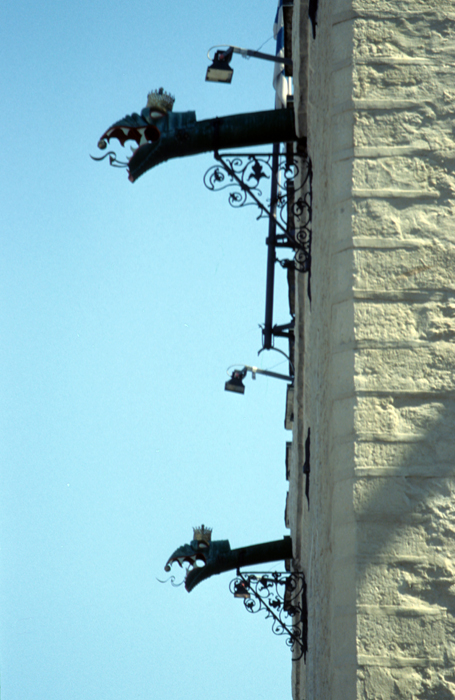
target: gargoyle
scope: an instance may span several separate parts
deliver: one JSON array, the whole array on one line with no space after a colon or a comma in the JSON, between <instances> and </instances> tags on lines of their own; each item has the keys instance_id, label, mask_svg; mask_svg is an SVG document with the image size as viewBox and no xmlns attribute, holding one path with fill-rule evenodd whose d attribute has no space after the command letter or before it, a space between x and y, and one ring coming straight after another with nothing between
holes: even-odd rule
<instances>
[{"instance_id":1,"label":"gargoyle","mask_svg":"<svg viewBox=\"0 0 455 700\"><path fill-rule=\"evenodd\" d=\"M202 581L214 575L242 567L255 565L278 560L292 559L292 542L290 537L285 537L280 540L249 546L232 550L228 540L211 541L212 530L203 525L199 528L193 528L193 540L177 549L168 560L165 566L165 571L170 571L173 563L177 562L181 567L185 562L191 566L187 569L185 581L185 588L189 592ZM203 566L197 566L199 561Z\"/></svg>"},{"instance_id":2,"label":"gargoyle","mask_svg":"<svg viewBox=\"0 0 455 700\"><path fill-rule=\"evenodd\" d=\"M149 169L172 158L194 155L212 150L231 148L238 148L272 143L296 141L293 109L275 110L234 115L206 120L198 122L194 111L172 113L174 98L161 88L149 94L147 104L140 114L134 113L118 121L105 131L98 143L98 147L104 150L111 139L118 139L123 147L128 140L136 141L137 147L128 161L129 180L133 182ZM110 164L118 164L115 153ZM101 160L105 157L95 159Z\"/></svg>"}]
</instances>

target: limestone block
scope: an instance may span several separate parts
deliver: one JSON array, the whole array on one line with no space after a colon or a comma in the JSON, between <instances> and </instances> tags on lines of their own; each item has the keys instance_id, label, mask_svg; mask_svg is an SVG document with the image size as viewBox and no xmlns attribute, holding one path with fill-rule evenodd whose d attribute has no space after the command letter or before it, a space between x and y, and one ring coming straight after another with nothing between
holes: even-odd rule
<instances>
[{"instance_id":1,"label":"limestone block","mask_svg":"<svg viewBox=\"0 0 455 700\"><path fill-rule=\"evenodd\" d=\"M434 551L430 537L427 542L422 542L417 556L398 556L382 562L370 561L367 566L359 567L360 576L356 583L357 590L356 594L358 606L393 606L402 605L406 608L426 609L430 606L442 612L451 614L455 600L453 544L447 552L439 553Z\"/></svg>"},{"instance_id":2,"label":"limestone block","mask_svg":"<svg viewBox=\"0 0 455 700\"><path fill-rule=\"evenodd\" d=\"M399 522L430 522L430 517L440 517L442 511L447 511L451 516L455 515L455 508L450 508L450 500L453 496L455 491L455 483L453 478L444 478L402 477L388 476L390 477L358 478L353 486L353 503L355 514L357 520L375 520L382 517L389 523L393 520ZM343 484L337 484L337 490L342 491ZM449 531L453 532L455 528L451 526ZM345 487L345 499L347 489Z\"/></svg>"},{"instance_id":3,"label":"limestone block","mask_svg":"<svg viewBox=\"0 0 455 700\"><path fill-rule=\"evenodd\" d=\"M449 521L452 516L452 505L448 500L433 494L433 500L424 501L421 505L419 514L410 512L387 522L371 513L369 517L365 516L357 526L355 537L359 579L361 581L363 573L371 564L390 563L391 568L398 564L405 570L413 571L416 579L430 564L438 572L448 572L443 575L444 582L448 575L451 580L450 585L455 584L453 546L447 536L453 537L453 528ZM437 527L436 531L432 528L431 519L432 515L440 515L442 511L446 515ZM346 525L339 528L347 536L349 535L352 547L352 526ZM441 544L441 538L444 534L448 549ZM435 584L435 577L431 577L431 581Z\"/></svg>"},{"instance_id":4,"label":"limestone block","mask_svg":"<svg viewBox=\"0 0 455 700\"><path fill-rule=\"evenodd\" d=\"M429 668L430 662L425 660L421 661L413 667L405 662L395 667L384 668L376 667L366 667L358 671L358 698L375 698L375 700L452 700L455 695L454 673L447 670L433 670Z\"/></svg>"},{"instance_id":5,"label":"limestone block","mask_svg":"<svg viewBox=\"0 0 455 700\"><path fill-rule=\"evenodd\" d=\"M342 346L349 345L355 342L354 319L354 314L358 312L351 300L340 302L341 303L334 304L332 311L332 334L334 347L338 350L346 349Z\"/></svg>"},{"instance_id":6,"label":"limestone block","mask_svg":"<svg viewBox=\"0 0 455 700\"><path fill-rule=\"evenodd\" d=\"M354 145L354 126L356 113L352 109L348 110L338 111L334 109L331 119L332 131L332 146L334 154L350 148Z\"/></svg>"},{"instance_id":7,"label":"limestone block","mask_svg":"<svg viewBox=\"0 0 455 700\"><path fill-rule=\"evenodd\" d=\"M348 240L350 242L352 238L353 216L353 199L338 202L333 208L333 243L336 244L339 242Z\"/></svg>"},{"instance_id":8,"label":"limestone block","mask_svg":"<svg viewBox=\"0 0 455 700\"><path fill-rule=\"evenodd\" d=\"M352 169L353 165L351 160L346 159L344 160L334 162L332 174L332 182L334 198L334 202L342 202L351 198L351 194L352 186L351 182L352 178Z\"/></svg>"},{"instance_id":9,"label":"limestone block","mask_svg":"<svg viewBox=\"0 0 455 700\"><path fill-rule=\"evenodd\" d=\"M366 470L370 473L375 470L390 470L405 475L428 475L431 464L432 473L436 476L444 476L455 475L455 465L453 443L453 436L449 433L454 428L448 424L445 439L439 439L438 431L417 435L411 433L392 436L371 436L369 441L365 436L362 441L357 441L354 449L355 457L356 471ZM337 451L346 456L339 462L347 468L351 450L343 445Z\"/></svg>"},{"instance_id":10,"label":"limestone block","mask_svg":"<svg viewBox=\"0 0 455 700\"><path fill-rule=\"evenodd\" d=\"M354 495L356 487L356 482L352 479L342 479L344 480L339 480L335 483L332 510L332 523L334 527L355 522L357 515L354 508L355 504L355 500Z\"/></svg>"},{"instance_id":11,"label":"limestone block","mask_svg":"<svg viewBox=\"0 0 455 700\"><path fill-rule=\"evenodd\" d=\"M408 193L418 192L424 197L439 197L441 189L448 189L452 194L454 190L453 177L436 164L431 162L428 158L397 156L392 157L356 159L353 166L352 186L354 190L376 190L385 191L393 189L395 198L398 191L404 196Z\"/></svg>"},{"instance_id":12,"label":"limestone block","mask_svg":"<svg viewBox=\"0 0 455 700\"><path fill-rule=\"evenodd\" d=\"M403 290L446 290L451 292L455 291L455 247L435 243L433 246L411 248L373 249L354 250L354 260L356 268L354 276L354 286L355 290L368 289L382 289L386 290L392 288L396 291Z\"/></svg>"},{"instance_id":13,"label":"limestone block","mask_svg":"<svg viewBox=\"0 0 455 700\"><path fill-rule=\"evenodd\" d=\"M333 263L329 272L332 291L335 297L345 298L352 296L352 290L354 283L354 258L355 252L351 249L344 249L332 257Z\"/></svg>"},{"instance_id":14,"label":"limestone block","mask_svg":"<svg viewBox=\"0 0 455 700\"><path fill-rule=\"evenodd\" d=\"M378 439L389 440L394 438L398 440L410 435L429 440L432 436L439 441L453 441L453 427L455 423L455 407L449 399L442 400L432 399L428 397L403 395L378 397L374 396L358 396L354 411L354 428L357 434L364 435L375 435Z\"/></svg>"},{"instance_id":15,"label":"limestone block","mask_svg":"<svg viewBox=\"0 0 455 700\"><path fill-rule=\"evenodd\" d=\"M440 18L441 21L455 19L455 9L453 0L411 0L394 0L391 3L386 0L351 0L349 3L349 9L358 16L364 16L369 15L380 18L396 17L399 19L404 17L409 18L428 16ZM345 6L345 0L341 0L340 5L336 4L336 8Z\"/></svg>"},{"instance_id":16,"label":"limestone block","mask_svg":"<svg viewBox=\"0 0 455 700\"><path fill-rule=\"evenodd\" d=\"M354 396L349 396L345 398L338 399L333 402L332 411L331 423L333 439L337 442L342 438L353 435L354 427L354 414L355 400ZM346 353L346 356L351 357L353 362L353 355L350 353Z\"/></svg>"},{"instance_id":17,"label":"limestone block","mask_svg":"<svg viewBox=\"0 0 455 700\"><path fill-rule=\"evenodd\" d=\"M355 633L356 623L356 614L340 614L335 612L333 625L334 633L332 637L333 649L332 664L336 667L342 667L343 665L352 663L352 659L356 659L356 637Z\"/></svg>"},{"instance_id":18,"label":"limestone block","mask_svg":"<svg viewBox=\"0 0 455 700\"><path fill-rule=\"evenodd\" d=\"M344 559L335 561L332 570L334 599L333 606L334 609L340 608L347 613L354 613L356 609L356 598L355 594L357 585L356 576L356 564L354 559Z\"/></svg>"},{"instance_id":19,"label":"limestone block","mask_svg":"<svg viewBox=\"0 0 455 700\"><path fill-rule=\"evenodd\" d=\"M335 400L352 396L358 379L353 377L356 372L356 359L355 355L351 350L334 354L332 360L332 370L330 380L333 397ZM333 426L338 430L340 430L340 420L344 420L341 416L339 420L336 416L336 422ZM339 409L337 404L337 408L333 407L335 412ZM344 433L344 428L341 429Z\"/></svg>"},{"instance_id":20,"label":"limestone block","mask_svg":"<svg viewBox=\"0 0 455 700\"><path fill-rule=\"evenodd\" d=\"M333 74L332 81L332 93L331 98L333 111L337 111L337 108L345 104L352 94L352 68L349 66L340 68Z\"/></svg>"},{"instance_id":21,"label":"limestone block","mask_svg":"<svg viewBox=\"0 0 455 700\"><path fill-rule=\"evenodd\" d=\"M369 2L362 3L361 14L365 11L364 18L357 17L354 21L353 40L352 48L355 59L372 62L382 58L391 61L402 62L407 60L424 61L428 63L442 59L446 61L455 54L455 48L450 40L450 34L447 30L447 17L444 11L437 13L427 11L432 7L443 11L444 4L454 10L453 1L444 3L444 0L425 3L426 13L419 14L415 3L406 2L406 10L414 9L414 16L404 15L397 9L397 3L376 2L373 9ZM377 17L371 16L371 9L380 10ZM384 15L384 11L392 10L392 15Z\"/></svg>"},{"instance_id":22,"label":"limestone block","mask_svg":"<svg viewBox=\"0 0 455 700\"><path fill-rule=\"evenodd\" d=\"M357 301L353 304L349 301L336 304L333 310L333 335L335 347L341 350L346 345L352 347L354 343L376 343L379 348L386 343L417 344L441 341L453 342L455 338L455 302L451 300L429 302L425 304L381 301L376 301Z\"/></svg>"},{"instance_id":23,"label":"limestone block","mask_svg":"<svg viewBox=\"0 0 455 700\"><path fill-rule=\"evenodd\" d=\"M426 340L424 325L426 320L425 315L425 305L413 305L398 302L390 303L379 302L375 303L367 302L356 302L354 310L354 327L352 332L356 337L356 342L367 341L374 343L384 343L391 342L408 343L413 341Z\"/></svg>"},{"instance_id":24,"label":"limestone block","mask_svg":"<svg viewBox=\"0 0 455 700\"><path fill-rule=\"evenodd\" d=\"M340 66L344 64L350 65L352 61L352 57L353 53L352 48L354 44L354 22L351 20L340 22L333 24L331 40L332 56L332 64L335 70ZM349 3L345 2L345 10L349 7ZM338 12L342 9L338 5ZM352 78L350 82L352 92ZM335 80L338 78L335 73Z\"/></svg>"},{"instance_id":25,"label":"limestone block","mask_svg":"<svg viewBox=\"0 0 455 700\"><path fill-rule=\"evenodd\" d=\"M434 75L438 72L432 65L417 63L404 63L396 65L391 63L357 64L353 71L353 98L358 99L374 99L383 100L388 97L403 100L410 100L416 104L434 98L434 82L442 79L442 75Z\"/></svg>"},{"instance_id":26,"label":"limestone block","mask_svg":"<svg viewBox=\"0 0 455 700\"><path fill-rule=\"evenodd\" d=\"M341 560L345 560L351 562L355 561L356 551L356 532L355 525L351 523L346 524L342 524L333 529L332 538L333 559L335 563Z\"/></svg>"},{"instance_id":27,"label":"limestone block","mask_svg":"<svg viewBox=\"0 0 455 700\"><path fill-rule=\"evenodd\" d=\"M453 342L455 338L455 302L451 300L429 302L424 304L380 300L372 301L357 301L353 304L350 300L334 304L332 316L332 333L334 348L338 351L346 350L354 347L356 343L363 348L367 342L369 347L384 347L385 343L407 345L416 345L441 341Z\"/></svg>"},{"instance_id":28,"label":"limestone block","mask_svg":"<svg viewBox=\"0 0 455 700\"><path fill-rule=\"evenodd\" d=\"M355 474L355 445L352 439L352 433L347 433L345 436L339 437L333 440L330 455L330 461L335 480L336 479L349 478Z\"/></svg>"},{"instance_id":29,"label":"limestone block","mask_svg":"<svg viewBox=\"0 0 455 700\"><path fill-rule=\"evenodd\" d=\"M369 611L365 613L362 609L358 612L357 623L357 650L359 655L385 657L412 658L430 658L443 662L445 651L454 652L453 639L448 638L447 632L448 628L446 615L428 606L420 609L411 607L393 606L385 610L379 606L368 606Z\"/></svg>"},{"instance_id":30,"label":"limestone block","mask_svg":"<svg viewBox=\"0 0 455 700\"><path fill-rule=\"evenodd\" d=\"M406 108L391 110L372 109L364 110L355 109L352 116L353 138L353 145L359 147L386 147L397 152L399 148L407 147L417 150L428 151L434 138L434 127L438 124L438 133L446 133L439 147L453 148L453 122L448 117L443 128L436 118L434 110L424 105L419 105L412 109Z\"/></svg>"},{"instance_id":31,"label":"limestone block","mask_svg":"<svg viewBox=\"0 0 455 700\"><path fill-rule=\"evenodd\" d=\"M455 390L455 348L448 342L445 347L412 349L400 348L378 350L374 349L364 349L355 354L355 387L357 391L381 392L380 393L405 391L436 392L449 392ZM352 378L339 376L339 386L348 390ZM347 366L347 361L343 363L337 363L338 372L342 374L342 368ZM340 356L347 353L338 353L334 359L334 365Z\"/></svg>"},{"instance_id":32,"label":"limestone block","mask_svg":"<svg viewBox=\"0 0 455 700\"><path fill-rule=\"evenodd\" d=\"M356 236L366 237L371 236L405 241L409 238L426 239L432 243L438 239L442 242L446 240L453 244L455 237L455 232L451 222L455 213L455 203L441 193L441 197L437 200L420 201L408 198L394 198L387 200L383 198L357 199L353 202L352 233Z\"/></svg>"}]
</instances>

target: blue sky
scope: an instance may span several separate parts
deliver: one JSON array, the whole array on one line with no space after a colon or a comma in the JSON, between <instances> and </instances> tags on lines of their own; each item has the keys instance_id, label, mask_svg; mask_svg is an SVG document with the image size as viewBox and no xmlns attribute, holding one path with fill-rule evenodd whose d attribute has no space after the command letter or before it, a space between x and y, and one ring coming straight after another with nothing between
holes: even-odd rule
<instances>
[{"instance_id":1,"label":"blue sky","mask_svg":"<svg viewBox=\"0 0 455 700\"><path fill-rule=\"evenodd\" d=\"M175 700L205 697L258 699L290 696L291 655L283 640L273 636L269 621L248 614L228 592L229 574L213 578L191 592L158 583L169 554L191 538L192 526L204 523L213 527L213 539L229 539L233 548L284 536L285 442L292 436L284 430L285 382L261 377L247 379L244 397L223 392L227 366L247 363L287 373L286 361L276 352L258 356L264 312L267 222L257 221L254 209L233 210L222 193L211 193L203 186L203 174L215 162L210 154L165 163L131 184L125 172L91 160L100 135L115 121L144 107L148 91L162 86L176 96L175 111L196 110L198 119L273 108L272 63L234 57L232 86L205 83L208 48L224 42L257 50L272 34L276 0L222 3L206 2L166 3L82 1L75 3L5 1L0 9L4 154L2 171L1 342L2 407L1 412L1 700L127 700L160 697ZM285 273L278 267L274 322L289 321ZM273 39L262 50L274 53Z\"/></svg>"}]
</instances>

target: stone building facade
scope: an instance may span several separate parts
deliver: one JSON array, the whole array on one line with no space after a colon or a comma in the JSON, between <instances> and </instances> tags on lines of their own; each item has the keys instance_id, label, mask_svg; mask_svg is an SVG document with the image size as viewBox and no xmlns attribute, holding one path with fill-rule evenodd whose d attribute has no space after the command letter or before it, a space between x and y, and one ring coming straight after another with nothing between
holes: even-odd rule
<instances>
[{"instance_id":1,"label":"stone building facade","mask_svg":"<svg viewBox=\"0 0 455 700\"><path fill-rule=\"evenodd\" d=\"M296 382L287 515L293 541L295 562L306 574L308 610L308 657L293 664L293 700L448 700L455 697L455 220L455 0L295 0L293 22L295 108L299 135L307 135L313 175L311 303L307 295L307 275L297 274L296 311ZM315 35L307 13L317 8Z\"/></svg>"}]
</instances>

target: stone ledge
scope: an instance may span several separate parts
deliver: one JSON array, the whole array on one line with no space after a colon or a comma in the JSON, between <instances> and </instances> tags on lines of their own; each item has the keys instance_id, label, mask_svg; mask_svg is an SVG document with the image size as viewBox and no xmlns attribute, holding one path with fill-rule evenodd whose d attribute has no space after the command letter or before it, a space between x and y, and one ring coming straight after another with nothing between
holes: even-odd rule
<instances>
[{"instance_id":1,"label":"stone ledge","mask_svg":"<svg viewBox=\"0 0 455 700\"><path fill-rule=\"evenodd\" d=\"M351 160L355 158L379 158L388 157L411 156L417 156L428 155L432 150L430 146L424 142L419 142L401 146L363 146L351 147L334 152L333 157L333 162L339 162L345 160Z\"/></svg>"},{"instance_id":2,"label":"stone ledge","mask_svg":"<svg viewBox=\"0 0 455 700\"><path fill-rule=\"evenodd\" d=\"M332 254L334 255L348 250L357 249L398 249L419 248L426 247L430 248L434 247L434 242L428 239L416 238L409 237L405 239L401 238L388 238L373 236L356 236L336 241L332 246Z\"/></svg>"},{"instance_id":3,"label":"stone ledge","mask_svg":"<svg viewBox=\"0 0 455 700\"><path fill-rule=\"evenodd\" d=\"M354 352L357 350L405 350L434 349L436 342L439 350L445 346L453 346L453 340L442 341L439 337L432 341L424 340L383 340L369 339L359 340L336 344L332 346L333 355L341 354L345 352Z\"/></svg>"},{"instance_id":4,"label":"stone ledge","mask_svg":"<svg viewBox=\"0 0 455 700\"><path fill-rule=\"evenodd\" d=\"M426 102L406 99L401 99L355 98L351 98L333 106L331 113L332 115L347 111L366 110L408 110L421 109Z\"/></svg>"},{"instance_id":5,"label":"stone ledge","mask_svg":"<svg viewBox=\"0 0 455 700\"><path fill-rule=\"evenodd\" d=\"M447 464L446 469L435 471L430 475L420 473L418 470L412 471L399 465L387 467L377 467L373 466L369 467L346 468L337 469L334 474L334 484L342 484L348 481L356 482L363 479L419 479L423 481L449 479L453 481L455 478L455 469L453 464Z\"/></svg>"},{"instance_id":6,"label":"stone ledge","mask_svg":"<svg viewBox=\"0 0 455 700\"><path fill-rule=\"evenodd\" d=\"M440 666L444 667L446 664L444 658L418 657L402 657L390 655L384 656L370 656L359 654L357 658L359 666L380 666L394 668L399 668L417 666Z\"/></svg>"},{"instance_id":7,"label":"stone ledge","mask_svg":"<svg viewBox=\"0 0 455 700\"><path fill-rule=\"evenodd\" d=\"M393 301L415 303L442 302L453 301L454 295L453 290L439 288L435 288L426 290L408 290L392 291L384 289L370 289L366 288L361 290L350 288L333 295L332 306L350 301L354 301L395 302Z\"/></svg>"},{"instance_id":8,"label":"stone ledge","mask_svg":"<svg viewBox=\"0 0 455 700\"><path fill-rule=\"evenodd\" d=\"M432 199L441 197L441 193L439 190L431 189L409 189L387 188L368 189L352 188L351 193L351 197L347 197L344 201L347 199L356 198L356 199L363 198L407 199L417 199L428 198Z\"/></svg>"},{"instance_id":9,"label":"stone ledge","mask_svg":"<svg viewBox=\"0 0 455 700\"><path fill-rule=\"evenodd\" d=\"M356 443L363 444L372 444L376 445L379 443L383 445L411 445L427 441L429 437L428 432L424 432L420 433L417 431L413 433L387 432L383 432L379 431L375 432L364 431L353 428L350 432L344 435L337 435L336 440L338 444L350 443L354 439ZM377 396L375 391L372 396ZM336 403L341 400L335 399ZM347 397L351 399L356 397Z\"/></svg>"},{"instance_id":10,"label":"stone ledge","mask_svg":"<svg viewBox=\"0 0 455 700\"><path fill-rule=\"evenodd\" d=\"M373 615L395 616L402 617L413 617L426 616L446 618L447 616L447 610L434 607L421 605L417 606L405 606L401 604L397 605L385 605L357 604L356 609L358 614Z\"/></svg>"},{"instance_id":11,"label":"stone ledge","mask_svg":"<svg viewBox=\"0 0 455 700\"><path fill-rule=\"evenodd\" d=\"M375 9L369 9L365 6L357 5L357 8L353 8L349 10L333 13L331 22L332 27L341 23L364 19L372 20L399 20L405 18L410 19L414 17L419 17L422 15L415 11L409 10L408 0L402 9L386 10L388 9L377 10L378 3L376 2ZM455 13L446 13L438 12L441 4L441 0L434 0L433 7L425 5L425 17L429 19L435 19L439 20L443 18L449 21L455 21ZM454 7L451 3L450 8Z\"/></svg>"}]
</instances>

